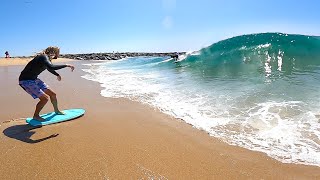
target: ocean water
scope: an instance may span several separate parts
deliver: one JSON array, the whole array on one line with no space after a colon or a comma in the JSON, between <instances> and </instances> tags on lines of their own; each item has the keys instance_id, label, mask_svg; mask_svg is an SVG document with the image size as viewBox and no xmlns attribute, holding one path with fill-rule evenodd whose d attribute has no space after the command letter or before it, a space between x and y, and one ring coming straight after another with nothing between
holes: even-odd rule
<instances>
[{"instance_id":1,"label":"ocean water","mask_svg":"<svg viewBox=\"0 0 320 180\"><path fill-rule=\"evenodd\" d=\"M265 153L271 157L285 163L293 163L320 166L320 119L316 116L320 114L320 37L277 33L261 33L234 37L215 43L210 46L180 57L177 63L168 57L145 57L131 58L103 63L89 64L83 69L86 73L83 78L101 83L102 88L101 95L107 97L122 97L148 104L159 109L163 112L180 119L200 130L206 131L210 135L220 139L230 144Z\"/></svg>"}]
</instances>

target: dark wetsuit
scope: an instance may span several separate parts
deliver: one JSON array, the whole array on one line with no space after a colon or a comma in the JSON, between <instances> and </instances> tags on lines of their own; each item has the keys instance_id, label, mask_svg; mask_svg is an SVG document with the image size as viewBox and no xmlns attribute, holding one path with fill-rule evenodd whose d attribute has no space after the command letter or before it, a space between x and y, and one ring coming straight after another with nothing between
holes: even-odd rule
<instances>
[{"instance_id":1,"label":"dark wetsuit","mask_svg":"<svg viewBox=\"0 0 320 180\"><path fill-rule=\"evenodd\" d=\"M21 73L19 77L19 81L30 80L35 80L39 77L37 76L46 69L53 74L57 76L60 75L54 70L58 70L67 67L66 65L54 65L50 62L49 58L45 55L39 55L29 62Z\"/></svg>"}]
</instances>

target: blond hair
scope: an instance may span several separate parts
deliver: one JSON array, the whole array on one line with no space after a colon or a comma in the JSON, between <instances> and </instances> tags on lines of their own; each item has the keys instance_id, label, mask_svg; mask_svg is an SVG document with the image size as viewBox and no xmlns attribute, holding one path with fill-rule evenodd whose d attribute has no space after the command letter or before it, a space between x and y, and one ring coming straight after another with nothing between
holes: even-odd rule
<instances>
[{"instance_id":1,"label":"blond hair","mask_svg":"<svg viewBox=\"0 0 320 180\"><path fill-rule=\"evenodd\" d=\"M55 55L54 59L55 59L59 56L60 52L60 48L55 46L51 46L47 47L45 50L44 49L42 53L47 55L51 55L54 54Z\"/></svg>"}]
</instances>

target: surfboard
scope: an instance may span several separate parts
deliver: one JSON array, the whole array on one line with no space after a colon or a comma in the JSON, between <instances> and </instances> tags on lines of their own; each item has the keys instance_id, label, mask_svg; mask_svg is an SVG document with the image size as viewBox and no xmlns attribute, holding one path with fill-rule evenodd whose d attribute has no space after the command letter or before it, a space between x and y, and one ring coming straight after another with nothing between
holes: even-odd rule
<instances>
[{"instance_id":1,"label":"surfboard","mask_svg":"<svg viewBox=\"0 0 320 180\"><path fill-rule=\"evenodd\" d=\"M161 62L167 62L173 60L173 58L169 58L163 61Z\"/></svg>"},{"instance_id":2,"label":"surfboard","mask_svg":"<svg viewBox=\"0 0 320 180\"><path fill-rule=\"evenodd\" d=\"M65 121L72 120L81 116L84 115L85 111L84 109L69 109L61 111L65 113L66 114L61 115L57 114L54 112L49 113L40 115L41 117L45 119L45 121L39 121L32 118L28 118L27 117L26 122L32 126L43 126L52 124L57 123L63 122Z\"/></svg>"},{"instance_id":3,"label":"surfboard","mask_svg":"<svg viewBox=\"0 0 320 180\"><path fill-rule=\"evenodd\" d=\"M182 61L186 58L181 58L179 57L178 59L173 62L177 63Z\"/></svg>"}]
</instances>

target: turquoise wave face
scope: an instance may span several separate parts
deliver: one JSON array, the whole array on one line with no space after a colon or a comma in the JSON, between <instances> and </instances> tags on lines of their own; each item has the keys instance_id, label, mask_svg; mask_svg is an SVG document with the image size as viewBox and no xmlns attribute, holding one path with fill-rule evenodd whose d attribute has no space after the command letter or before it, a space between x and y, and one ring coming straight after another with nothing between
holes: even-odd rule
<instances>
[{"instance_id":1,"label":"turquoise wave face","mask_svg":"<svg viewBox=\"0 0 320 180\"><path fill-rule=\"evenodd\" d=\"M318 69L320 64L320 41L319 37L299 35L294 35L278 33L266 33L260 34L245 35L236 37L221 41L199 51L197 55L190 55L182 62L181 66L186 66L190 67L191 71L199 71L203 77L216 77L222 76L226 78L240 78L243 76L247 78L259 76L264 76L267 78L277 78L285 76L291 76L301 72L311 72Z\"/></svg>"},{"instance_id":2,"label":"turquoise wave face","mask_svg":"<svg viewBox=\"0 0 320 180\"><path fill-rule=\"evenodd\" d=\"M157 57L150 58L140 57L90 65L85 71L89 73L84 78L99 82L103 88L101 94L106 97L123 97L149 104L172 116L182 119L187 123L229 143L265 153L283 162L308 164L320 166L319 142L320 136L320 123L317 117L320 113L320 42L319 37L273 33L265 33L240 36L221 41L201 50L179 57L178 62L174 63L172 59Z\"/></svg>"}]
</instances>

